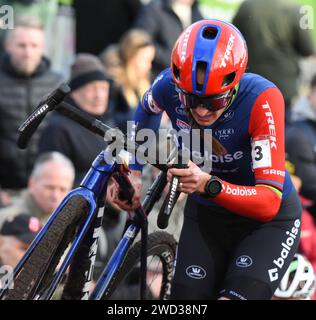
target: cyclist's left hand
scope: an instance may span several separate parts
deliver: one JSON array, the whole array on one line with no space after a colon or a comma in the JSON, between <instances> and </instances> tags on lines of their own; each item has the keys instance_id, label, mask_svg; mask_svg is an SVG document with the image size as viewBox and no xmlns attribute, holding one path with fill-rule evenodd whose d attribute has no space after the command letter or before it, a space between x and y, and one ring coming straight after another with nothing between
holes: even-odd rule
<instances>
[{"instance_id":1,"label":"cyclist's left hand","mask_svg":"<svg viewBox=\"0 0 316 320\"><path fill-rule=\"evenodd\" d=\"M193 162L189 160L188 168L182 169L173 168L168 170L168 181L172 180L171 179L171 175L175 175L180 177L180 186L179 191L186 193L190 193L195 192L204 193L204 188L206 183L212 176L203 171Z\"/></svg>"},{"instance_id":2,"label":"cyclist's left hand","mask_svg":"<svg viewBox=\"0 0 316 320\"><path fill-rule=\"evenodd\" d=\"M109 184L107 190L106 196L105 199L108 204L112 206L115 210L119 211L122 209L114 202L116 201L119 187L118 186L114 179L112 179Z\"/></svg>"}]
</instances>

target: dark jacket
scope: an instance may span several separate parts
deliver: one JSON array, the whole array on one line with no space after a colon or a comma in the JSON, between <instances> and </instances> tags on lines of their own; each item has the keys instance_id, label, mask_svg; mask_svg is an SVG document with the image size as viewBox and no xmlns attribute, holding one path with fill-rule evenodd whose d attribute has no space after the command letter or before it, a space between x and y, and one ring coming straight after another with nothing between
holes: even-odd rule
<instances>
[{"instance_id":1,"label":"dark jacket","mask_svg":"<svg viewBox=\"0 0 316 320\"><path fill-rule=\"evenodd\" d=\"M299 73L299 58L308 56L314 53L314 49L310 30L302 28L300 24L302 16L298 7L285 2L287 1L271 0L260 1L254 0L246 0L241 5L236 15L233 20L233 24L241 31L247 43L249 54L249 58L248 67L250 72L256 73L261 75L273 82L279 87L284 96L287 105L292 98L297 95L297 81Z\"/></svg>"},{"instance_id":2,"label":"dark jacket","mask_svg":"<svg viewBox=\"0 0 316 320\"><path fill-rule=\"evenodd\" d=\"M134 115L137 108L137 105L133 106L129 105L129 104L120 86L115 84L112 86L111 95L111 100L113 104L113 110L114 108L113 116L113 120L114 120L116 125L122 132L126 134L127 132L127 121L131 121L134 119ZM140 95L138 98L141 99Z\"/></svg>"},{"instance_id":3,"label":"dark jacket","mask_svg":"<svg viewBox=\"0 0 316 320\"><path fill-rule=\"evenodd\" d=\"M11 64L8 56L4 55L0 61L0 184L3 188L18 189L26 187L28 178L37 155L37 150L38 138L45 122L37 130L31 140L27 149L23 150L17 148L18 128L27 117L37 106L43 96L52 91L61 83L62 79L60 75L50 70L50 62L44 57L33 76L27 77L17 74Z\"/></svg>"},{"instance_id":4,"label":"dark jacket","mask_svg":"<svg viewBox=\"0 0 316 320\"><path fill-rule=\"evenodd\" d=\"M43 132L39 142L39 152L41 153L51 151L57 151L67 156L73 163L76 171L75 186L78 186L82 179L90 168L93 161L98 154L100 152L105 149L106 145L105 141L100 137L94 134L76 122L57 112L55 112L48 121L48 125ZM106 116L98 118L112 127L113 123L110 120L110 116L107 114ZM79 108L74 101L68 96L65 101Z\"/></svg>"},{"instance_id":5,"label":"dark jacket","mask_svg":"<svg viewBox=\"0 0 316 320\"><path fill-rule=\"evenodd\" d=\"M305 197L314 201L314 206L308 210L316 217L316 113L310 105L306 98L302 97L294 107L293 112L293 118L295 121L286 129L286 150L289 160L294 164L295 168L294 174L301 178L302 182L301 194Z\"/></svg>"},{"instance_id":6,"label":"dark jacket","mask_svg":"<svg viewBox=\"0 0 316 320\"><path fill-rule=\"evenodd\" d=\"M153 73L156 75L166 68L170 66L170 58L173 47L178 37L184 29L179 18L172 9L170 0L152 0L150 3L142 7L138 16L136 19L134 27L141 28L148 32L152 37L156 47L156 54L153 66ZM197 2L195 1L192 7L192 21L193 23L203 18L198 8Z\"/></svg>"},{"instance_id":7,"label":"dark jacket","mask_svg":"<svg viewBox=\"0 0 316 320\"><path fill-rule=\"evenodd\" d=\"M117 42L120 37L131 27L141 5L140 0L75 0L74 3L76 23L76 52L88 52L97 55L109 45Z\"/></svg>"},{"instance_id":8,"label":"dark jacket","mask_svg":"<svg viewBox=\"0 0 316 320\"><path fill-rule=\"evenodd\" d=\"M303 196L313 201L313 204L307 208L308 210L316 220L316 124L309 121L306 122L298 122L287 128L286 141L286 151L288 160L294 165L294 174L300 178L302 182L302 186L300 191ZM312 130L314 131L311 138L305 134ZM312 142L314 139L314 145Z\"/></svg>"},{"instance_id":9,"label":"dark jacket","mask_svg":"<svg viewBox=\"0 0 316 320\"><path fill-rule=\"evenodd\" d=\"M302 187L301 191L302 195L316 202L316 134L316 124L300 122L301 123L296 123L287 128L286 137L286 152L290 161L294 164L295 168L294 174L298 176L302 181ZM308 126L311 125L315 128L311 128L314 132L312 137L315 141L313 145L309 138L306 134L305 126Z\"/></svg>"}]
</instances>

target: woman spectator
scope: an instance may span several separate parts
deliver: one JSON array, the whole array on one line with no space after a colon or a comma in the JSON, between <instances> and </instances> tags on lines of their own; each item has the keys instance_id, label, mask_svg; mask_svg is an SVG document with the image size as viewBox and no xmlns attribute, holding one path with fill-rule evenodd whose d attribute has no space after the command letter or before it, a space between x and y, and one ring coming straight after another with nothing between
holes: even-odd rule
<instances>
[{"instance_id":1,"label":"woman spectator","mask_svg":"<svg viewBox=\"0 0 316 320\"><path fill-rule=\"evenodd\" d=\"M142 6L135 20L134 27L144 30L151 35L156 49L156 54L153 63L153 73L155 77L163 70L169 67L170 63L170 58L173 46L181 32L191 24L202 19L203 18L199 8L199 3L195 0L152 0Z\"/></svg>"},{"instance_id":2,"label":"woman spectator","mask_svg":"<svg viewBox=\"0 0 316 320\"><path fill-rule=\"evenodd\" d=\"M133 115L140 99L145 92L150 87L152 62L155 55L155 48L149 35L144 31L136 29L132 29L125 33L118 44L110 46L100 55L107 72L114 80L112 91L112 100L114 104L115 111L113 114L115 122L122 131L126 133L126 121L133 119Z\"/></svg>"}]
</instances>

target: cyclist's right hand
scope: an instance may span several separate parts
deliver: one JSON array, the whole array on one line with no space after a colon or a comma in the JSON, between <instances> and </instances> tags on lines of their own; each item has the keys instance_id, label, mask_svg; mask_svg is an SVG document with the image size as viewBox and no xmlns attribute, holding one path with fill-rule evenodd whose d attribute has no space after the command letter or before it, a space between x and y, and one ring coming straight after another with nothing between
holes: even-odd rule
<instances>
[{"instance_id":1,"label":"cyclist's right hand","mask_svg":"<svg viewBox=\"0 0 316 320\"><path fill-rule=\"evenodd\" d=\"M130 181L135 191L132 199L132 203L131 204L126 201L121 201L118 197L119 190L117 189L116 195L113 202L117 205L123 210L127 211L131 211L139 207L140 205L141 198L142 180L141 181L142 173L139 171L135 170L131 170L131 172L129 176Z\"/></svg>"}]
</instances>

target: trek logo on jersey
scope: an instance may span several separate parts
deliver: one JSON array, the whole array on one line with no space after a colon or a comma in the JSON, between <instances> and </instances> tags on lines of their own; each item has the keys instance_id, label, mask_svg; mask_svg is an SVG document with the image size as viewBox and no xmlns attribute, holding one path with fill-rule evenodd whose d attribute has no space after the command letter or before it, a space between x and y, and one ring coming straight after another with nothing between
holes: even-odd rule
<instances>
[{"instance_id":1,"label":"trek logo on jersey","mask_svg":"<svg viewBox=\"0 0 316 320\"><path fill-rule=\"evenodd\" d=\"M235 132L233 128L228 128L226 129L220 129L215 131L214 133L219 140L227 140L230 136L234 134L234 132Z\"/></svg>"},{"instance_id":2,"label":"trek logo on jersey","mask_svg":"<svg viewBox=\"0 0 316 320\"><path fill-rule=\"evenodd\" d=\"M235 37L232 33L229 38L225 52L220 65L220 68L226 67L226 62L229 61L235 38Z\"/></svg>"},{"instance_id":3,"label":"trek logo on jersey","mask_svg":"<svg viewBox=\"0 0 316 320\"><path fill-rule=\"evenodd\" d=\"M294 225L290 231L288 230L285 232L287 236L287 237L284 242L280 243L282 248L280 254L280 256L273 260L273 265L274 263L275 267L268 270L268 272L269 278L271 282L276 281L278 278L278 269L280 269L281 270L287 258L292 247L299 232L300 224L301 224L299 219L294 220Z\"/></svg>"},{"instance_id":4,"label":"trek logo on jersey","mask_svg":"<svg viewBox=\"0 0 316 320\"><path fill-rule=\"evenodd\" d=\"M145 93L144 100L145 104L147 102L148 107L152 113L153 112L155 114L160 114L163 110L159 108L158 104L155 101L152 95L152 91L148 91Z\"/></svg>"},{"instance_id":5,"label":"trek logo on jersey","mask_svg":"<svg viewBox=\"0 0 316 320\"><path fill-rule=\"evenodd\" d=\"M227 194L229 194L235 196L250 196L257 195L257 190L254 188L248 188L240 186L232 187L223 183L222 186L222 190Z\"/></svg>"},{"instance_id":6,"label":"trek logo on jersey","mask_svg":"<svg viewBox=\"0 0 316 320\"><path fill-rule=\"evenodd\" d=\"M206 277L206 271L201 267L197 265L193 265L186 268L186 273L190 278L197 279L202 279Z\"/></svg>"},{"instance_id":7,"label":"trek logo on jersey","mask_svg":"<svg viewBox=\"0 0 316 320\"><path fill-rule=\"evenodd\" d=\"M251 266L253 262L251 258L252 257L250 257L246 255L241 255L243 256L239 256L236 260L236 266L239 267L245 268Z\"/></svg>"},{"instance_id":8,"label":"trek logo on jersey","mask_svg":"<svg viewBox=\"0 0 316 320\"><path fill-rule=\"evenodd\" d=\"M176 124L178 128L182 130L188 131L192 128L191 127L189 124L184 121L180 119L177 119Z\"/></svg>"},{"instance_id":9,"label":"trek logo on jersey","mask_svg":"<svg viewBox=\"0 0 316 320\"><path fill-rule=\"evenodd\" d=\"M192 27L188 28L184 36L181 52L180 59L182 64L185 61L186 55L188 44L189 39L191 31L192 31Z\"/></svg>"},{"instance_id":10,"label":"trek logo on jersey","mask_svg":"<svg viewBox=\"0 0 316 320\"><path fill-rule=\"evenodd\" d=\"M264 109L267 122L269 126L270 142L270 148L273 149L277 149L276 138L276 131L274 119L272 112L271 113L271 108L267 100L266 103L262 105L263 110Z\"/></svg>"}]
</instances>

